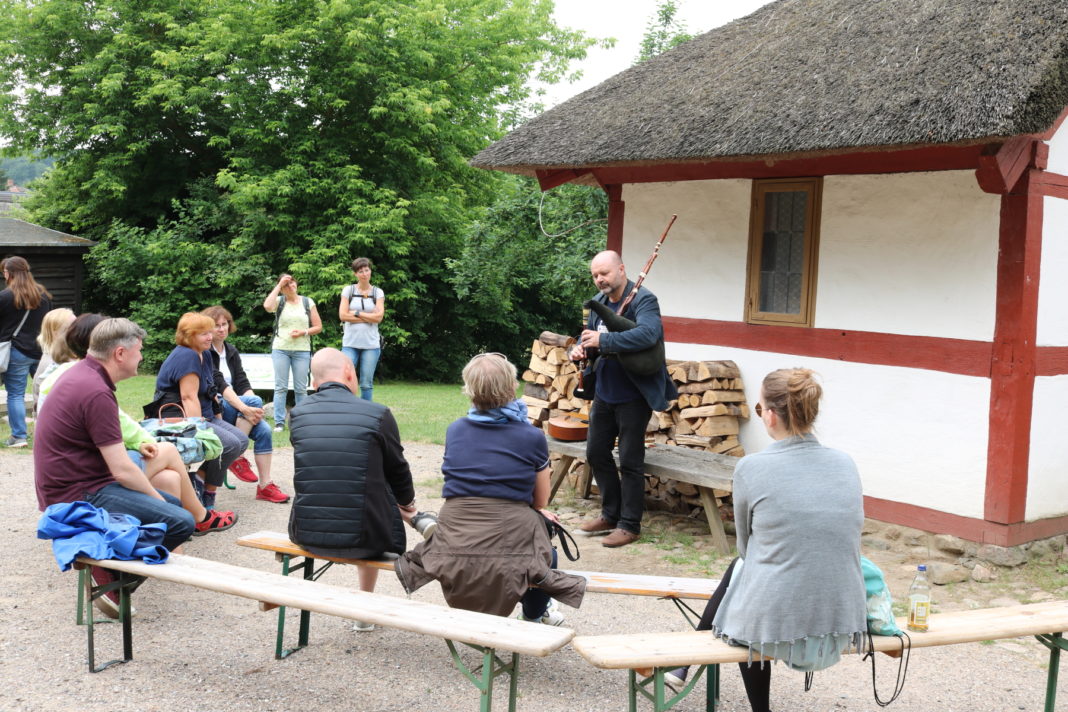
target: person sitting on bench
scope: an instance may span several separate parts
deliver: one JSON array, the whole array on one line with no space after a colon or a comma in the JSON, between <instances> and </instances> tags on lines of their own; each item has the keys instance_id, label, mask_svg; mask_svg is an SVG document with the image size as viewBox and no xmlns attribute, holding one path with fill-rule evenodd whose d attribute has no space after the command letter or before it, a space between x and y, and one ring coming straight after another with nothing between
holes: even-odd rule
<instances>
[{"instance_id":1,"label":"person sitting on bench","mask_svg":"<svg viewBox=\"0 0 1068 712\"><path fill-rule=\"evenodd\" d=\"M511 614L517 602L522 602L521 619L559 626L565 617L551 605L552 597L577 608L585 593L586 579L555 570L556 553L550 542L546 520L559 523L555 514L546 510L550 488L548 449L544 434L527 421L525 403L516 399L516 368L502 354L477 354L463 369L464 392L474 405L466 416L452 423L447 430L443 465L445 501L434 537L419 544L396 562L395 572L409 594L432 580L439 580L447 603L453 607L504 616Z\"/></svg>"},{"instance_id":2,"label":"person sitting on bench","mask_svg":"<svg viewBox=\"0 0 1068 712\"><path fill-rule=\"evenodd\" d=\"M407 548L404 524L416 516L415 495L410 469L404 456L396 421L387 406L361 399L358 378L351 361L338 349L326 348L317 352L311 362L311 372L318 389L290 411L290 435L294 450L294 497L288 530L292 541L316 555L372 560L387 554L399 555ZM379 570L359 565L359 589L373 592ZM373 631L374 625L357 622L353 628L358 631Z\"/></svg>"},{"instance_id":3,"label":"person sitting on bench","mask_svg":"<svg viewBox=\"0 0 1068 712\"><path fill-rule=\"evenodd\" d=\"M741 458L735 470L733 495L739 557L732 562L706 607L697 630L710 630L731 644L749 647L753 655L773 658L799 671L814 672L837 663L841 652L853 645L860 647L867 629L865 588L860 566L860 541L864 515L860 477L852 459L845 453L822 446L811 432L823 390L808 369L781 369L766 375L755 411L774 442L762 452ZM743 681L753 712L769 711L771 662L740 663ZM679 668L665 675L665 682L676 689L685 683L687 668Z\"/></svg>"},{"instance_id":4,"label":"person sitting on bench","mask_svg":"<svg viewBox=\"0 0 1068 712\"><path fill-rule=\"evenodd\" d=\"M36 492L41 511L53 504L84 501L112 513L132 515L143 524L164 523L167 527L163 542L168 550L174 549L190 538L195 530L194 518L173 495L155 489L143 471L131 460L123 443L117 402L114 392L117 381L136 376L145 331L128 319L104 319L92 330L87 357L68 370L52 390L37 420L33 449ZM119 613L117 590L95 599L96 606L109 617L117 618ZM99 585L115 581L115 574L105 568L93 567L93 578Z\"/></svg>"}]
</instances>

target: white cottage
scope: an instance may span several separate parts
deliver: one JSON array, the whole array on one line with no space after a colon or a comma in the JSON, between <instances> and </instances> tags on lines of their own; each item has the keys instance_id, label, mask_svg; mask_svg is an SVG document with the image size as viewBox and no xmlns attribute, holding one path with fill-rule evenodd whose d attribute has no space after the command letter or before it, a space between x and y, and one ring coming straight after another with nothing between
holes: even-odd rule
<instances>
[{"instance_id":1,"label":"white cottage","mask_svg":"<svg viewBox=\"0 0 1068 712\"><path fill-rule=\"evenodd\" d=\"M680 215L646 284L661 298L670 359L734 359L742 370L753 403L763 374L778 367L803 365L820 371L827 391L817 431L823 442L853 454L862 473L868 517L1006 546L1068 531L1068 271L1068 3L1059 0L782 0L616 76L531 121L477 155L472 165L537 177L545 191L569 181L601 186L610 196L608 247L620 250L632 272L642 265L670 214ZM746 450L756 451L768 444L759 423L749 422L740 434Z\"/></svg>"}]
</instances>

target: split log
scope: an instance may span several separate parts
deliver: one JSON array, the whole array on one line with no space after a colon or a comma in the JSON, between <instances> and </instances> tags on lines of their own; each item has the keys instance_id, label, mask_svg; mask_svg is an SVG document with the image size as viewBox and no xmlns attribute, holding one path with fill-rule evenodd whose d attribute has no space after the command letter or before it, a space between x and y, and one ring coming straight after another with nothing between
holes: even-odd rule
<instances>
[{"instance_id":1,"label":"split log","mask_svg":"<svg viewBox=\"0 0 1068 712\"><path fill-rule=\"evenodd\" d=\"M532 397L537 399L549 401L550 397L549 389L535 383L525 382L523 385L523 395Z\"/></svg>"},{"instance_id":2,"label":"split log","mask_svg":"<svg viewBox=\"0 0 1068 712\"><path fill-rule=\"evenodd\" d=\"M705 436L728 435L736 435L739 431L738 423L736 418L732 416L712 416L704 419L700 427L695 430L695 434Z\"/></svg>"},{"instance_id":3,"label":"split log","mask_svg":"<svg viewBox=\"0 0 1068 712\"><path fill-rule=\"evenodd\" d=\"M558 375L559 371L556 365L551 364L544 359L532 353L531 359L528 368L535 372L549 377L550 379Z\"/></svg>"},{"instance_id":4,"label":"split log","mask_svg":"<svg viewBox=\"0 0 1068 712\"><path fill-rule=\"evenodd\" d=\"M740 444L736 437L728 437L712 448L712 452L722 453L726 453L727 451L739 446Z\"/></svg>"},{"instance_id":5,"label":"split log","mask_svg":"<svg viewBox=\"0 0 1068 712\"><path fill-rule=\"evenodd\" d=\"M562 347L566 349L571 347L575 342L575 338L565 335L558 334L548 331L543 331L539 336L536 343L541 343L553 347Z\"/></svg>"},{"instance_id":6,"label":"split log","mask_svg":"<svg viewBox=\"0 0 1068 712\"><path fill-rule=\"evenodd\" d=\"M536 409L543 408L548 411L550 407L549 402L546 400L524 395L521 400L528 406L528 411L531 409Z\"/></svg>"}]
</instances>

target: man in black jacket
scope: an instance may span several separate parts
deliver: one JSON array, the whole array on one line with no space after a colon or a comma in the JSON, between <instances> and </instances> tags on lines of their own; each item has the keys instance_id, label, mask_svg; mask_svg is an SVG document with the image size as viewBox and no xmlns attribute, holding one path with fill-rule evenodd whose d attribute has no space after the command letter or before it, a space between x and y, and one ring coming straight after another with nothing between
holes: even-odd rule
<instances>
[{"instance_id":1,"label":"man in black jacket","mask_svg":"<svg viewBox=\"0 0 1068 712\"><path fill-rule=\"evenodd\" d=\"M295 494L288 530L293 541L315 554L348 558L373 558L404 553L406 546L404 525L416 512L414 488L409 466L405 459L396 421L387 406L360 398L358 378L350 360L339 350L328 348L316 352L311 363L311 372L318 389L291 411L291 440L294 446ZM360 590L373 591L377 577L377 569L359 567ZM357 631L374 628L357 623Z\"/></svg>"}]
</instances>

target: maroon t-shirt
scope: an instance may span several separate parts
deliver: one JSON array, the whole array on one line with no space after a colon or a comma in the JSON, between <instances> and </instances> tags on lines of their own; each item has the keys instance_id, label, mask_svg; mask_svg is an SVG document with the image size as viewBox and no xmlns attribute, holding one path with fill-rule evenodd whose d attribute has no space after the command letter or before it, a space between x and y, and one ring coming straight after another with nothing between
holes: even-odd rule
<instances>
[{"instance_id":1,"label":"maroon t-shirt","mask_svg":"<svg viewBox=\"0 0 1068 712\"><path fill-rule=\"evenodd\" d=\"M101 447L122 442L115 387L104 367L90 355L61 376L51 390L37 419L33 447L36 489L40 510L56 503L77 501L115 481L100 451Z\"/></svg>"}]
</instances>

